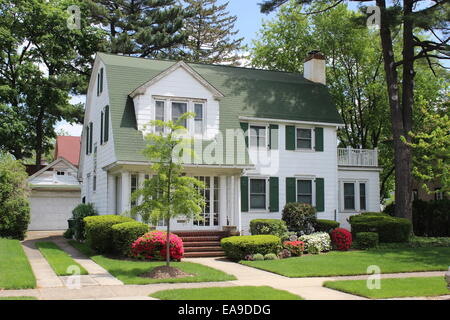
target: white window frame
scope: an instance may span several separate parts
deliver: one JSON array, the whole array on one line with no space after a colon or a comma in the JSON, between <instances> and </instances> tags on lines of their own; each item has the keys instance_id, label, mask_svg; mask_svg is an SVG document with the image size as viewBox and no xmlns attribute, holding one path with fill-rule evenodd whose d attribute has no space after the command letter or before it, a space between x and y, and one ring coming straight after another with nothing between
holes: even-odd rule
<instances>
[{"instance_id":1,"label":"white window frame","mask_svg":"<svg viewBox=\"0 0 450 320\"><path fill-rule=\"evenodd\" d=\"M195 113L195 104L203 104L203 115L202 134L195 134L195 118L190 118L186 120L186 127L190 135L197 137L202 137L206 135L207 129L207 122L208 116L207 112L208 108L206 99L194 98L170 97L158 96L156 95L152 97L152 120L156 120L156 102L160 101L164 103L164 121L172 120L172 103L184 103L187 105L186 112ZM153 132L156 132L155 128L153 126ZM162 132L165 133L165 130Z\"/></svg>"},{"instance_id":2,"label":"white window frame","mask_svg":"<svg viewBox=\"0 0 450 320\"><path fill-rule=\"evenodd\" d=\"M265 213L269 212L270 191L269 187L269 177L267 176L248 176L249 181L248 190L248 198L249 212L258 213ZM265 180L265 192L266 190L265 197L265 208L251 208L251 180Z\"/></svg>"},{"instance_id":3,"label":"white window frame","mask_svg":"<svg viewBox=\"0 0 450 320\"><path fill-rule=\"evenodd\" d=\"M196 133L195 130L195 117L194 115L193 119L187 119L192 121L188 121L188 131L189 129L189 122L192 122L192 133L196 136L203 136L205 133L205 125L206 119L205 115L206 109L205 105L206 105L204 101L200 101L192 100L191 103L191 108L192 108L191 112L195 113L195 105L197 104L202 105L202 122L201 131L200 133ZM188 112L189 110L189 104L188 106Z\"/></svg>"},{"instance_id":4,"label":"white window frame","mask_svg":"<svg viewBox=\"0 0 450 320\"><path fill-rule=\"evenodd\" d=\"M314 128L312 127L300 126L296 126L295 129L295 149L296 151L307 152L315 151L315 135ZM311 134L311 148L298 148L297 144L298 134L297 136L298 130L299 129L301 129L310 130Z\"/></svg>"},{"instance_id":5,"label":"white window frame","mask_svg":"<svg viewBox=\"0 0 450 320\"><path fill-rule=\"evenodd\" d=\"M339 195L340 205L339 205L341 212L349 213L352 212L365 212L369 211L370 204L369 193L369 185L368 180L360 179L362 180L352 179L344 179L339 181ZM344 183L350 183L354 184L355 209L345 209L344 194ZM366 209L361 209L360 196L360 183L365 183L365 195Z\"/></svg>"},{"instance_id":6,"label":"white window frame","mask_svg":"<svg viewBox=\"0 0 450 320\"><path fill-rule=\"evenodd\" d=\"M265 123L249 123L248 126L247 134L248 140L248 145L249 149L254 150L261 150L259 151L268 150L269 148L269 136L270 138L269 131L269 125ZM253 146L251 144L251 127L265 127L265 147L261 147Z\"/></svg>"},{"instance_id":7,"label":"white window frame","mask_svg":"<svg viewBox=\"0 0 450 320\"><path fill-rule=\"evenodd\" d=\"M296 183L300 180L307 180L311 181L312 195L312 202L311 204L314 208L316 205L316 200L315 181L315 177L307 176L301 177L303 176L298 176L300 177L296 177L295 186L295 191L296 203L298 200L298 183Z\"/></svg>"}]
</instances>

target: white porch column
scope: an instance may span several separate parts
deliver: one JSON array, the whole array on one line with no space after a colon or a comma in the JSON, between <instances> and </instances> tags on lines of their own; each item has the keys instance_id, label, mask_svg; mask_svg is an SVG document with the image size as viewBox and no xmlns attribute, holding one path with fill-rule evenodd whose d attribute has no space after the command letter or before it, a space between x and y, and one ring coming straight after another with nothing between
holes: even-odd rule
<instances>
[{"instance_id":1,"label":"white porch column","mask_svg":"<svg viewBox=\"0 0 450 320\"><path fill-rule=\"evenodd\" d=\"M117 212L116 203L116 178L115 176L108 173L107 174L107 214L115 214L119 212Z\"/></svg>"},{"instance_id":2,"label":"white porch column","mask_svg":"<svg viewBox=\"0 0 450 320\"><path fill-rule=\"evenodd\" d=\"M236 197L235 196L235 178L236 177L232 176L230 178L230 197L229 201L230 201L229 205L230 213L230 225L235 226L236 226L236 222L235 213L236 209L235 202Z\"/></svg>"},{"instance_id":3,"label":"white porch column","mask_svg":"<svg viewBox=\"0 0 450 320\"><path fill-rule=\"evenodd\" d=\"M227 177L225 176L219 176L219 226L226 226L227 224L227 219L228 209L227 202L228 204L227 193Z\"/></svg>"},{"instance_id":4,"label":"white porch column","mask_svg":"<svg viewBox=\"0 0 450 320\"><path fill-rule=\"evenodd\" d=\"M235 181L236 186L235 187L235 195L236 199L235 204L236 205L235 209L235 213L237 220L237 229L241 234L242 235L243 234L242 225L241 205L241 200L240 179L240 175L238 176L236 176Z\"/></svg>"},{"instance_id":5,"label":"white porch column","mask_svg":"<svg viewBox=\"0 0 450 320\"><path fill-rule=\"evenodd\" d=\"M121 173L121 204L122 208L120 213L122 213L130 209L130 176L129 172L125 171Z\"/></svg>"}]
</instances>

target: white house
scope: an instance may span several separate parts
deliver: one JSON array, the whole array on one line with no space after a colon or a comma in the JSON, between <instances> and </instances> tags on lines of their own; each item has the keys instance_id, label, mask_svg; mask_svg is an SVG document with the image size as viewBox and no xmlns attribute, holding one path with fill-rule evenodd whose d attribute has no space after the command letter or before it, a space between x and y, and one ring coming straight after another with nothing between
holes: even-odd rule
<instances>
[{"instance_id":1,"label":"white house","mask_svg":"<svg viewBox=\"0 0 450 320\"><path fill-rule=\"evenodd\" d=\"M316 207L318 218L336 220L348 228L346 217L364 211L379 211L379 172L376 150L337 149L337 129L343 124L325 84L325 59L319 52L312 52L305 62L305 75L300 74L216 65L208 65L120 56L101 53L97 54L88 89L80 159L79 177L83 182L81 195L84 201L93 203L100 214L119 214L131 208L130 196L152 172L142 151L145 146L144 135L149 130L161 130L147 125L151 119L172 120L187 111L196 112L195 118L187 120L186 127L199 143L195 145L199 158L185 161L186 174L198 177L206 183L205 195L207 202L203 221L188 221L182 218L173 221L172 230L221 230L225 226L233 226L246 235L249 231L249 222L256 218L281 218L282 209L287 202L307 202Z\"/></svg>"}]
</instances>

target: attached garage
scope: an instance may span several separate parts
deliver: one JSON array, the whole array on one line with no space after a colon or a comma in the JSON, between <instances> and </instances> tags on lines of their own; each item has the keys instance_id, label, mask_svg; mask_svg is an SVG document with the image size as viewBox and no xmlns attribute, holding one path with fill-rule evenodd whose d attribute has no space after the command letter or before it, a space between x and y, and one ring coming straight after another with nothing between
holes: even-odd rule
<instances>
[{"instance_id":1,"label":"attached garage","mask_svg":"<svg viewBox=\"0 0 450 320\"><path fill-rule=\"evenodd\" d=\"M29 230L65 230L68 226L67 220L72 217L72 211L80 202L80 189L76 190L47 190L49 191L41 190L33 190L30 197L31 217L31 222L29 226Z\"/></svg>"},{"instance_id":2,"label":"attached garage","mask_svg":"<svg viewBox=\"0 0 450 320\"><path fill-rule=\"evenodd\" d=\"M72 217L72 210L80 203L81 193L80 183L77 179L77 168L63 158L58 158L54 162L32 175L29 179L31 190L30 198L31 220L28 230L34 231L41 230L64 230L68 228L67 220Z\"/></svg>"}]
</instances>

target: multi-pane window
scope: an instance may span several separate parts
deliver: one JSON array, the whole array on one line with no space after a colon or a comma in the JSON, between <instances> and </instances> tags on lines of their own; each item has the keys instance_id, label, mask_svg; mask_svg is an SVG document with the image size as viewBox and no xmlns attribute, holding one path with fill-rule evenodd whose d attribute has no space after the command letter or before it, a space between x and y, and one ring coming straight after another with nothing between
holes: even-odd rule
<instances>
[{"instance_id":1,"label":"multi-pane window","mask_svg":"<svg viewBox=\"0 0 450 320\"><path fill-rule=\"evenodd\" d=\"M366 185L365 183L361 183L359 184L360 202L360 210L366 210Z\"/></svg>"},{"instance_id":2,"label":"multi-pane window","mask_svg":"<svg viewBox=\"0 0 450 320\"><path fill-rule=\"evenodd\" d=\"M178 121L181 116L185 113L187 112L187 103L181 102L172 102L172 121L174 122ZM187 123L185 118L180 124L185 127L187 127Z\"/></svg>"},{"instance_id":3,"label":"multi-pane window","mask_svg":"<svg viewBox=\"0 0 450 320\"><path fill-rule=\"evenodd\" d=\"M347 210L354 210L355 208L355 184L353 183L345 183L343 184L344 188L344 209Z\"/></svg>"},{"instance_id":4,"label":"multi-pane window","mask_svg":"<svg viewBox=\"0 0 450 320\"><path fill-rule=\"evenodd\" d=\"M250 179L250 209L261 209L265 210L267 206L266 203L267 203L266 198L266 179Z\"/></svg>"},{"instance_id":5,"label":"multi-pane window","mask_svg":"<svg viewBox=\"0 0 450 320\"><path fill-rule=\"evenodd\" d=\"M165 105L164 101L156 101L155 104L155 120L165 121ZM155 129L156 132L163 132L164 128L161 126L156 126Z\"/></svg>"},{"instance_id":6,"label":"multi-pane window","mask_svg":"<svg viewBox=\"0 0 450 320\"><path fill-rule=\"evenodd\" d=\"M194 106L194 111L195 115L194 122L194 130L195 134L202 134L203 132L204 121L203 108L203 104L199 103L195 103Z\"/></svg>"},{"instance_id":7,"label":"multi-pane window","mask_svg":"<svg viewBox=\"0 0 450 320\"><path fill-rule=\"evenodd\" d=\"M250 126L249 134L250 142L250 147L257 148L266 148L267 146L267 131L265 126Z\"/></svg>"},{"instance_id":8,"label":"multi-pane window","mask_svg":"<svg viewBox=\"0 0 450 320\"><path fill-rule=\"evenodd\" d=\"M138 175L136 174L132 174L131 177L130 192L131 196L138 188ZM136 200L132 200L131 203L131 207L137 206L136 205Z\"/></svg>"},{"instance_id":9,"label":"multi-pane window","mask_svg":"<svg viewBox=\"0 0 450 320\"><path fill-rule=\"evenodd\" d=\"M444 198L444 194L441 190L441 188L435 188L435 200L443 200Z\"/></svg>"},{"instance_id":10,"label":"multi-pane window","mask_svg":"<svg viewBox=\"0 0 450 320\"><path fill-rule=\"evenodd\" d=\"M312 180L297 180L297 202L302 203L304 203L312 205L313 194L312 193Z\"/></svg>"},{"instance_id":11,"label":"multi-pane window","mask_svg":"<svg viewBox=\"0 0 450 320\"><path fill-rule=\"evenodd\" d=\"M309 129L297 128L297 132L296 143L297 149L311 149L312 147L312 138L311 129Z\"/></svg>"}]
</instances>

